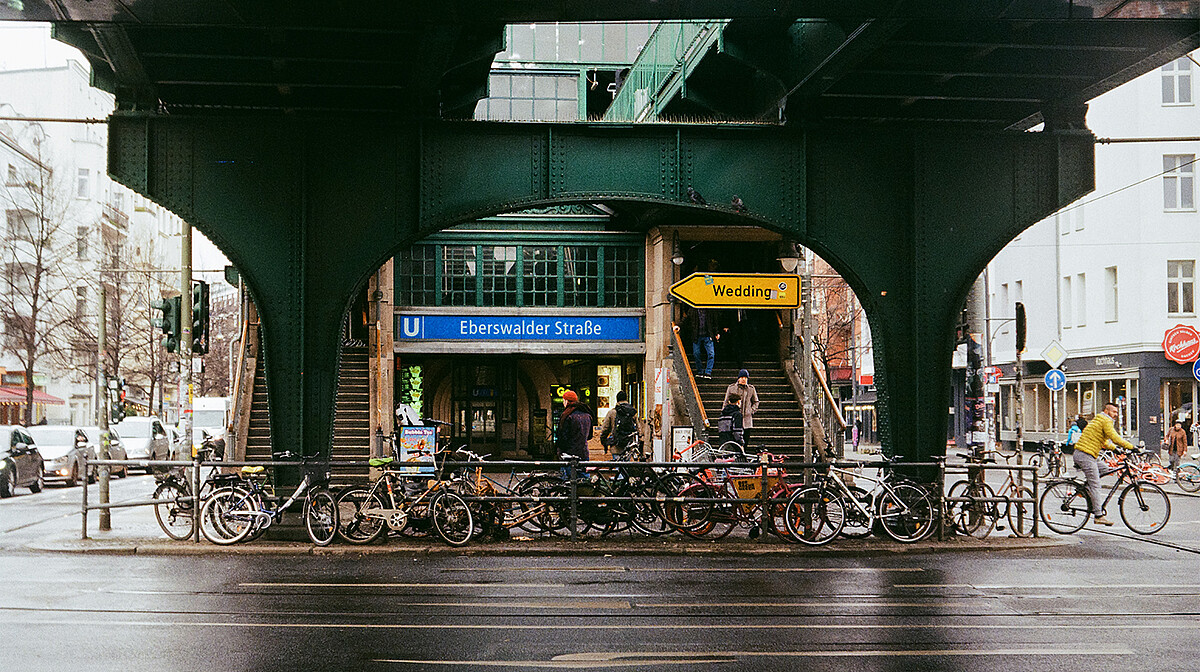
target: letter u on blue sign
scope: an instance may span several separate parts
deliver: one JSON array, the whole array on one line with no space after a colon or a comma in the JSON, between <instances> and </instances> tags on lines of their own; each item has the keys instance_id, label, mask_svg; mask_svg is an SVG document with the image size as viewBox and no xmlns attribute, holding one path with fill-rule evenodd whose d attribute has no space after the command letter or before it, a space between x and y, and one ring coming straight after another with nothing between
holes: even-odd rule
<instances>
[{"instance_id":1,"label":"letter u on blue sign","mask_svg":"<svg viewBox=\"0 0 1200 672\"><path fill-rule=\"evenodd\" d=\"M422 338L424 329L424 321L422 317L418 316L405 316L401 318L401 330L403 338Z\"/></svg>"}]
</instances>

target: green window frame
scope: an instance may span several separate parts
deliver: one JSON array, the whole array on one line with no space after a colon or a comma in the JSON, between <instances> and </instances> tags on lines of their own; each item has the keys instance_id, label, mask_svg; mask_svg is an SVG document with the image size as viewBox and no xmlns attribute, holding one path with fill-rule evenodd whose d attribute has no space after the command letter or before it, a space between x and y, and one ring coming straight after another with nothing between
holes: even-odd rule
<instances>
[{"instance_id":1,"label":"green window frame","mask_svg":"<svg viewBox=\"0 0 1200 672\"><path fill-rule=\"evenodd\" d=\"M492 244L427 243L415 245L396 256L395 271L396 306L613 308L638 308L644 305L644 272L643 245L634 243L606 244L561 244L496 242Z\"/></svg>"}]
</instances>

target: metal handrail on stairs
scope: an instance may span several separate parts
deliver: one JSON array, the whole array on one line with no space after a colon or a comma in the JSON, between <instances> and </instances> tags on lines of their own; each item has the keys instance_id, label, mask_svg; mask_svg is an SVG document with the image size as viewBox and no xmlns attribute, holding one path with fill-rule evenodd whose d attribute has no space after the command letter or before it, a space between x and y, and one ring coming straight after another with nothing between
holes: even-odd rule
<instances>
[{"instance_id":1,"label":"metal handrail on stairs","mask_svg":"<svg viewBox=\"0 0 1200 672\"><path fill-rule=\"evenodd\" d=\"M672 329L675 344L673 355L674 368L677 376L688 381L686 389L690 390L691 394L684 394L684 403L695 432L694 439L706 438L709 421L688 359L676 324L672 321Z\"/></svg>"}]
</instances>

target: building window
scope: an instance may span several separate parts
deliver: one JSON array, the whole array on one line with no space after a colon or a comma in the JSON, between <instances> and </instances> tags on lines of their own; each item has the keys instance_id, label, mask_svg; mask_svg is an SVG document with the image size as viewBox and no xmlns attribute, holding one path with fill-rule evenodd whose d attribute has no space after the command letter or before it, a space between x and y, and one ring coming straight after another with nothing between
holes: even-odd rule
<instances>
[{"instance_id":1,"label":"building window","mask_svg":"<svg viewBox=\"0 0 1200 672\"><path fill-rule=\"evenodd\" d=\"M85 168L78 169L77 178L76 197L83 199L89 198L91 194L90 173L89 169Z\"/></svg>"},{"instance_id":2,"label":"building window","mask_svg":"<svg viewBox=\"0 0 1200 672\"><path fill-rule=\"evenodd\" d=\"M1195 155L1163 155L1163 169L1164 210L1195 210Z\"/></svg>"},{"instance_id":3,"label":"building window","mask_svg":"<svg viewBox=\"0 0 1200 672\"><path fill-rule=\"evenodd\" d=\"M86 316L87 312L88 288L84 286L76 287L76 299L75 316L77 320Z\"/></svg>"},{"instance_id":4,"label":"building window","mask_svg":"<svg viewBox=\"0 0 1200 672\"><path fill-rule=\"evenodd\" d=\"M609 246L604 249L605 258L604 263L604 305L608 307L629 307L642 305L643 292L642 285L643 272L642 265L642 248Z\"/></svg>"},{"instance_id":5,"label":"building window","mask_svg":"<svg viewBox=\"0 0 1200 672\"><path fill-rule=\"evenodd\" d=\"M1165 65L1161 68L1162 84L1162 105L1191 105L1193 100L1192 91L1192 62L1186 56Z\"/></svg>"},{"instance_id":6,"label":"building window","mask_svg":"<svg viewBox=\"0 0 1200 672\"><path fill-rule=\"evenodd\" d=\"M1014 282L1014 303L1023 303L1023 281L1018 280Z\"/></svg>"},{"instance_id":7,"label":"building window","mask_svg":"<svg viewBox=\"0 0 1200 672\"><path fill-rule=\"evenodd\" d=\"M89 236L89 231L88 227L77 227L76 252L76 258L79 260L84 260L88 258Z\"/></svg>"},{"instance_id":8,"label":"building window","mask_svg":"<svg viewBox=\"0 0 1200 672\"><path fill-rule=\"evenodd\" d=\"M35 242L35 237L37 233L36 216L32 211L21 209L6 210L5 216L7 229L6 233L9 241Z\"/></svg>"},{"instance_id":9,"label":"building window","mask_svg":"<svg viewBox=\"0 0 1200 672\"><path fill-rule=\"evenodd\" d=\"M480 274L484 306L518 306L518 262L516 246L482 246L480 258L481 268Z\"/></svg>"},{"instance_id":10,"label":"building window","mask_svg":"<svg viewBox=\"0 0 1200 672\"><path fill-rule=\"evenodd\" d=\"M1076 299L1073 307L1077 319L1076 326L1081 327L1086 326L1086 281L1085 274L1081 273L1076 276L1074 286L1075 284Z\"/></svg>"},{"instance_id":11,"label":"building window","mask_svg":"<svg viewBox=\"0 0 1200 672\"><path fill-rule=\"evenodd\" d=\"M1194 278L1195 260L1190 260L1167 261L1167 312L1171 315L1185 315L1194 313Z\"/></svg>"},{"instance_id":12,"label":"building window","mask_svg":"<svg viewBox=\"0 0 1200 672\"><path fill-rule=\"evenodd\" d=\"M1060 321L1063 329L1069 328L1073 325L1072 314L1072 280L1071 276L1064 276L1061 281L1060 304Z\"/></svg>"},{"instance_id":13,"label":"building window","mask_svg":"<svg viewBox=\"0 0 1200 672\"><path fill-rule=\"evenodd\" d=\"M397 306L523 307L641 307L644 301L643 246L633 244L608 245L584 244L566 246L539 244L463 245L441 244L421 244L397 254L395 284Z\"/></svg>"},{"instance_id":14,"label":"building window","mask_svg":"<svg viewBox=\"0 0 1200 672\"><path fill-rule=\"evenodd\" d=\"M476 298L476 246L448 245L442 248L442 305L474 305Z\"/></svg>"},{"instance_id":15,"label":"building window","mask_svg":"<svg viewBox=\"0 0 1200 672\"><path fill-rule=\"evenodd\" d=\"M523 288L523 305L528 306L558 306L558 248L554 246L524 246L522 254L524 265Z\"/></svg>"},{"instance_id":16,"label":"building window","mask_svg":"<svg viewBox=\"0 0 1200 672\"><path fill-rule=\"evenodd\" d=\"M1118 321L1118 276L1116 266L1112 266L1105 269L1105 318L1106 322L1114 322Z\"/></svg>"},{"instance_id":17,"label":"building window","mask_svg":"<svg viewBox=\"0 0 1200 672\"><path fill-rule=\"evenodd\" d=\"M1012 305L1010 302L1010 289L1008 283L1002 283L1000 289L1000 299L1001 303L999 309L1003 314L1008 315L1013 309ZM1009 325L1006 323L1000 330L1000 334L1007 334L1009 331Z\"/></svg>"},{"instance_id":18,"label":"building window","mask_svg":"<svg viewBox=\"0 0 1200 672\"><path fill-rule=\"evenodd\" d=\"M18 186L19 182L18 171L16 166L8 163L7 170L6 186Z\"/></svg>"},{"instance_id":19,"label":"building window","mask_svg":"<svg viewBox=\"0 0 1200 672\"><path fill-rule=\"evenodd\" d=\"M556 121L579 121L579 76L575 74L569 75L544 73L540 74L518 74L494 73L489 78L488 97L477 104L475 118L481 120Z\"/></svg>"}]
</instances>

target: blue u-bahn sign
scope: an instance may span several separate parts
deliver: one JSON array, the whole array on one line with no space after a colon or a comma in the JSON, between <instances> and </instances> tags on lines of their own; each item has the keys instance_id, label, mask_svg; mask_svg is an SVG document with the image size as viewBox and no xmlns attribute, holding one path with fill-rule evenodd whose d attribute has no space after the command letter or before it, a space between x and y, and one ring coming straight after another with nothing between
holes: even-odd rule
<instances>
[{"instance_id":1,"label":"blue u-bahn sign","mask_svg":"<svg viewBox=\"0 0 1200 672\"><path fill-rule=\"evenodd\" d=\"M472 315L399 315L396 336L401 340L502 341L641 341L640 316L506 316Z\"/></svg>"}]
</instances>

